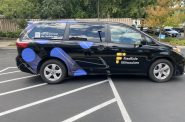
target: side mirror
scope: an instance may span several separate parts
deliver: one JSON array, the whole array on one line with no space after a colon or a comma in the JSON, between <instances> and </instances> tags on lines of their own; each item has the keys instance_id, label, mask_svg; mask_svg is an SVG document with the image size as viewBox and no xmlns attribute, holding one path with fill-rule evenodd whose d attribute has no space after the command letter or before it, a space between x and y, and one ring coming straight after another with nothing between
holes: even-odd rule
<instances>
[{"instance_id":1,"label":"side mirror","mask_svg":"<svg viewBox=\"0 0 185 122\"><path fill-rule=\"evenodd\" d=\"M141 41L136 41L134 44L134 48L142 47L142 45Z\"/></svg>"}]
</instances>

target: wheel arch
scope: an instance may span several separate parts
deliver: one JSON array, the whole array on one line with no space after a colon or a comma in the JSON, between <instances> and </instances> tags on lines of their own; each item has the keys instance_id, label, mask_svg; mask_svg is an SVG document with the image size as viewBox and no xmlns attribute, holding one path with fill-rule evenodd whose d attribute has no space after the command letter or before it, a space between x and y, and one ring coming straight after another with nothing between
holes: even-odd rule
<instances>
[{"instance_id":1,"label":"wheel arch","mask_svg":"<svg viewBox=\"0 0 185 122\"><path fill-rule=\"evenodd\" d=\"M39 63L37 67L37 73L41 72L40 71L40 69L43 63L49 60L53 60L52 59L60 61L63 65L64 64L65 67L67 71L67 75L68 77L68 72L69 70L67 66L64 61L59 58L55 57L47 57L43 59L39 62Z\"/></svg>"},{"instance_id":2,"label":"wheel arch","mask_svg":"<svg viewBox=\"0 0 185 122\"><path fill-rule=\"evenodd\" d=\"M151 62L148 67L148 68L147 72L148 70L147 75L148 75L151 65L158 60L164 59L170 61L172 63L174 70L173 74L175 72L175 68L174 61L173 62L172 58L166 56L164 57L157 57L152 60L151 61Z\"/></svg>"}]
</instances>

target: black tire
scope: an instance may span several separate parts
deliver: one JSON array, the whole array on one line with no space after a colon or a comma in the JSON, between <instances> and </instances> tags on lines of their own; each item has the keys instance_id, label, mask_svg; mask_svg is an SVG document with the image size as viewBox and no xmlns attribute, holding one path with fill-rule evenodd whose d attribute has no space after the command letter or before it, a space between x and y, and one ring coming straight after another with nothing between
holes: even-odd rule
<instances>
[{"instance_id":1,"label":"black tire","mask_svg":"<svg viewBox=\"0 0 185 122\"><path fill-rule=\"evenodd\" d=\"M45 62L41 65L40 71L40 75L43 80L47 83L52 84L57 84L63 81L66 76L67 72L65 65L61 62L57 60L53 59L52 59L50 60L49 60ZM49 75L53 73L54 71L55 73L56 74L59 76L57 76L57 80L54 79L54 74L53 76L53 80L50 80L47 78L45 74L47 73L46 69L44 69L51 65L51 67L53 67L52 64L54 64L58 67L55 68L59 68L56 70L62 69L59 71L61 71L60 75L58 75L54 70L52 73L48 72ZM52 79L52 77L50 78Z\"/></svg>"},{"instance_id":2,"label":"black tire","mask_svg":"<svg viewBox=\"0 0 185 122\"><path fill-rule=\"evenodd\" d=\"M149 76L152 81L160 83L167 82L172 78L174 72L174 68L171 62L165 59L160 59L158 60L153 63L152 64L150 67L149 72ZM155 72L154 74L154 68L159 64L161 63L166 64L168 65L170 69L170 73L169 74L165 79L160 79L156 78L155 74L154 76Z\"/></svg>"}]
</instances>

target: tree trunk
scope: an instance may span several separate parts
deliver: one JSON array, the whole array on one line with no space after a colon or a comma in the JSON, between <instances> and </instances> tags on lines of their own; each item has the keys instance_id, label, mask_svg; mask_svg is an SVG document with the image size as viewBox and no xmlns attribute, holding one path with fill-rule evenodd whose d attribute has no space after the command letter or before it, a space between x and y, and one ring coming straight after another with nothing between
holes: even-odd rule
<instances>
[{"instance_id":1,"label":"tree trunk","mask_svg":"<svg viewBox=\"0 0 185 122\"><path fill-rule=\"evenodd\" d=\"M160 26L159 35L159 41L161 41L161 32L162 28Z\"/></svg>"},{"instance_id":2,"label":"tree trunk","mask_svg":"<svg viewBox=\"0 0 185 122\"><path fill-rule=\"evenodd\" d=\"M143 31L144 24L144 20L142 18L141 21L141 25L140 30Z\"/></svg>"},{"instance_id":3,"label":"tree trunk","mask_svg":"<svg viewBox=\"0 0 185 122\"><path fill-rule=\"evenodd\" d=\"M185 37L185 24L184 26L184 39Z\"/></svg>"}]
</instances>

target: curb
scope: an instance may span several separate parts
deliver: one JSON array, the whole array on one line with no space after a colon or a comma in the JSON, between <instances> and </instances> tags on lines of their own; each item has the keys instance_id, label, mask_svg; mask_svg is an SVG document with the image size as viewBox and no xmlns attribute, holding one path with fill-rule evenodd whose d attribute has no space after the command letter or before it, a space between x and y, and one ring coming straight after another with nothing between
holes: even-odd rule
<instances>
[{"instance_id":1,"label":"curb","mask_svg":"<svg viewBox=\"0 0 185 122\"><path fill-rule=\"evenodd\" d=\"M5 49L3 50L10 49L18 49L15 47L11 47L7 46L9 47L0 47L0 49Z\"/></svg>"}]
</instances>

